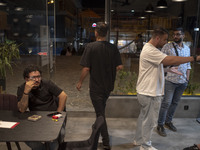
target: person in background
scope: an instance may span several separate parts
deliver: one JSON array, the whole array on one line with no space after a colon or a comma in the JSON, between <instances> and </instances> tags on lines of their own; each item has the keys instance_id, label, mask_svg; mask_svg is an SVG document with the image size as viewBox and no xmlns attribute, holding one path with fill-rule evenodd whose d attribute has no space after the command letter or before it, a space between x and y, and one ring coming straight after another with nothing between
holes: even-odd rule
<instances>
[{"instance_id":1,"label":"person in background","mask_svg":"<svg viewBox=\"0 0 200 150\"><path fill-rule=\"evenodd\" d=\"M177 131L177 128L173 125L172 120L177 106L179 101L180 101L182 95L188 84L191 66L189 61L188 63L180 64L178 67L178 71L182 73L182 75L179 75L168 72L165 78L165 87L164 96L162 101L158 119L158 123L157 130L158 134L162 136L167 136L164 126L169 129L175 132ZM189 57L190 55L190 48L183 43L183 40L185 36L184 33L183 28L177 28L175 29L174 30L174 35L173 33L174 42L166 44L162 49L161 51L166 54L170 56L174 56Z\"/></svg>"},{"instance_id":2,"label":"person in background","mask_svg":"<svg viewBox=\"0 0 200 150\"><path fill-rule=\"evenodd\" d=\"M110 94L114 87L114 85L116 74L116 70L122 69L123 68L120 55L118 48L114 45L106 41L106 37L108 29L108 27L105 23L101 22L98 22L96 27L95 29L95 33L96 41L88 44L87 45L82 56L80 63L83 67L80 78L76 86L79 91L86 76L90 73L90 97L96 113L96 116L102 116L105 118L105 112L106 102ZM103 138L103 147L105 150L109 150L111 149L107 127L106 119L105 119L105 123L101 129L101 135Z\"/></svg>"},{"instance_id":3,"label":"person in background","mask_svg":"<svg viewBox=\"0 0 200 150\"><path fill-rule=\"evenodd\" d=\"M65 45L60 54L60 55L64 55L65 56L67 52L67 49Z\"/></svg>"},{"instance_id":4,"label":"person in background","mask_svg":"<svg viewBox=\"0 0 200 150\"><path fill-rule=\"evenodd\" d=\"M24 69L24 71L23 76L25 80L25 83L18 87L17 93L18 103L18 108L20 112L24 113L27 109L27 108L31 111L55 111L60 112L64 111L66 103L67 98L67 94L50 80L43 80L42 77L42 73L40 69L36 66L35 65L31 65ZM64 123L61 130L59 139L61 140L59 141L51 142L50 145L50 150L57 150L59 144L57 143L63 141L65 133L65 123ZM38 142L26 142L27 145L34 150L43 150L46 148L45 147L44 143Z\"/></svg>"},{"instance_id":5,"label":"person in background","mask_svg":"<svg viewBox=\"0 0 200 150\"><path fill-rule=\"evenodd\" d=\"M72 53L70 47L67 47L66 56L72 56Z\"/></svg>"},{"instance_id":6,"label":"person in background","mask_svg":"<svg viewBox=\"0 0 200 150\"><path fill-rule=\"evenodd\" d=\"M168 37L168 31L162 28L156 28L153 32L151 38L149 42L145 44L140 55L139 66L139 74L137 84L137 95L138 101L141 107L140 113L137 121L137 125L135 137L133 143L134 146L140 146L140 150L158 150L152 146L151 140L152 132L155 126L158 119L158 115L160 107L162 97L164 93L164 70L163 66L179 65L185 63L200 60L200 56L194 57L186 57L172 56L168 56L158 49L161 48L167 43Z\"/></svg>"},{"instance_id":7,"label":"person in background","mask_svg":"<svg viewBox=\"0 0 200 150\"><path fill-rule=\"evenodd\" d=\"M144 42L141 34L139 34L138 33L137 38L135 41L137 49L137 53L140 53L143 47L143 42Z\"/></svg>"}]
</instances>

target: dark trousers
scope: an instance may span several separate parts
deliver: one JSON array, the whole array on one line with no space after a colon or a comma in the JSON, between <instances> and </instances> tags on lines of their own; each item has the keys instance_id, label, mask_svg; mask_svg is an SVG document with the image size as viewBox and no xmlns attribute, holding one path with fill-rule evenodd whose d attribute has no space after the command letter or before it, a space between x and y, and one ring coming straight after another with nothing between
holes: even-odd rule
<instances>
[{"instance_id":1,"label":"dark trousers","mask_svg":"<svg viewBox=\"0 0 200 150\"><path fill-rule=\"evenodd\" d=\"M90 97L92 101L92 103L94 107L96 114L97 118L99 116L103 116L105 120L105 121L101 129L101 135L102 137L103 145L107 145L105 146L109 145L109 136L107 128L107 125L105 117L105 112L106 102L108 98L110 93L102 93L91 91L90 92Z\"/></svg>"}]
</instances>

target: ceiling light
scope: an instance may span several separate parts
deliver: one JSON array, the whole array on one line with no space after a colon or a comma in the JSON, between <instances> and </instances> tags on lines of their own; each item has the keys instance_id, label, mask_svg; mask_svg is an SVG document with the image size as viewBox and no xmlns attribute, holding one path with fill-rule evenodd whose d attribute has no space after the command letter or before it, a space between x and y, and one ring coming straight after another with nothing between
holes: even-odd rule
<instances>
[{"instance_id":1,"label":"ceiling light","mask_svg":"<svg viewBox=\"0 0 200 150\"><path fill-rule=\"evenodd\" d=\"M194 28L194 31L199 31L199 28Z\"/></svg>"},{"instance_id":2,"label":"ceiling light","mask_svg":"<svg viewBox=\"0 0 200 150\"><path fill-rule=\"evenodd\" d=\"M26 18L30 18L29 19L33 18L33 15L27 15Z\"/></svg>"},{"instance_id":3,"label":"ceiling light","mask_svg":"<svg viewBox=\"0 0 200 150\"><path fill-rule=\"evenodd\" d=\"M167 4L166 0L159 0L157 3L157 8L167 8Z\"/></svg>"},{"instance_id":4,"label":"ceiling light","mask_svg":"<svg viewBox=\"0 0 200 150\"><path fill-rule=\"evenodd\" d=\"M12 35L16 36L19 36L19 33L15 33Z\"/></svg>"},{"instance_id":5,"label":"ceiling light","mask_svg":"<svg viewBox=\"0 0 200 150\"><path fill-rule=\"evenodd\" d=\"M188 0L171 0L174 2L183 2Z\"/></svg>"},{"instance_id":6,"label":"ceiling light","mask_svg":"<svg viewBox=\"0 0 200 150\"><path fill-rule=\"evenodd\" d=\"M141 16L137 18L141 19L146 19L146 17L144 16Z\"/></svg>"},{"instance_id":7,"label":"ceiling light","mask_svg":"<svg viewBox=\"0 0 200 150\"><path fill-rule=\"evenodd\" d=\"M0 2L0 6L6 6L7 4L3 2Z\"/></svg>"},{"instance_id":8,"label":"ceiling light","mask_svg":"<svg viewBox=\"0 0 200 150\"><path fill-rule=\"evenodd\" d=\"M27 33L26 35L29 37L30 37L34 34L32 33Z\"/></svg>"},{"instance_id":9,"label":"ceiling light","mask_svg":"<svg viewBox=\"0 0 200 150\"><path fill-rule=\"evenodd\" d=\"M29 19L26 19L26 22L29 23L31 22L31 19L27 18Z\"/></svg>"},{"instance_id":10,"label":"ceiling light","mask_svg":"<svg viewBox=\"0 0 200 150\"><path fill-rule=\"evenodd\" d=\"M54 2L54 0L50 0L49 2L48 0L48 4L53 4Z\"/></svg>"},{"instance_id":11,"label":"ceiling light","mask_svg":"<svg viewBox=\"0 0 200 150\"><path fill-rule=\"evenodd\" d=\"M146 7L145 12L149 13L153 13L154 11L154 9L151 3Z\"/></svg>"},{"instance_id":12,"label":"ceiling light","mask_svg":"<svg viewBox=\"0 0 200 150\"><path fill-rule=\"evenodd\" d=\"M23 11L23 8L21 7L16 7L15 10L18 11Z\"/></svg>"},{"instance_id":13,"label":"ceiling light","mask_svg":"<svg viewBox=\"0 0 200 150\"><path fill-rule=\"evenodd\" d=\"M18 18L13 18L13 22L17 23L19 20Z\"/></svg>"}]
</instances>

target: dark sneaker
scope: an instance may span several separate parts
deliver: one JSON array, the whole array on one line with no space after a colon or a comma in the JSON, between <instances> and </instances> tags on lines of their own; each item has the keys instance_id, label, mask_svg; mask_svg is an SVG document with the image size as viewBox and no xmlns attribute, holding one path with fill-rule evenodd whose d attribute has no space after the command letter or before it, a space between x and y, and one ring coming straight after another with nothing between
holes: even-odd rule
<instances>
[{"instance_id":1,"label":"dark sneaker","mask_svg":"<svg viewBox=\"0 0 200 150\"><path fill-rule=\"evenodd\" d=\"M166 137L167 135L165 129L163 125L158 125L157 127L157 131L160 136L162 136Z\"/></svg>"},{"instance_id":2,"label":"dark sneaker","mask_svg":"<svg viewBox=\"0 0 200 150\"><path fill-rule=\"evenodd\" d=\"M108 147L107 145L103 145L103 149L106 150L111 150L111 148L108 144Z\"/></svg>"},{"instance_id":3,"label":"dark sneaker","mask_svg":"<svg viewBox=\"0 0 200 150\"><path fill-rule=\"evenodd\" d=\"M197 145L194 144L194 146L184 148L183 150L200 150L197 146Z\"/></svg>"},{"instance_id":4,"label":"dark sneaker","mask_svg":"<svg viewBox=\"0 0 200 150\"><path fill-rule=\"evenodd\" d=\"M172 122L168 122L170 123L165 123L165 127L166 127L171 130L175 132L177 131L176 127L174 126Z\"/></svg>"}]
</instances>

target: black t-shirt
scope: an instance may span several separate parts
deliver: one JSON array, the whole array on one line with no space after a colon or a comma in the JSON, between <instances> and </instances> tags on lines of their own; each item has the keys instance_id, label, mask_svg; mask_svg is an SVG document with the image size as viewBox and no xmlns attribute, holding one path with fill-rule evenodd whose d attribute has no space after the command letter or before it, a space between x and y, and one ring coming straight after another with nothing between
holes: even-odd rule
<instances>
[{"instance_id":1,"label":"black t-shirt","mask_svg":"<svg viewBox=\"0 0 200 150\"><path fill-rule=\"evenodd\" d=\"M40 86L36 89L32 89L29 94L29 106L28 106L31 111L56 111L58 106L58 97L63 90L59 88L59 87L49 80L50 81L42 80ZM25 86L25 83L18 87L17 95L18 101L20 101L23 95Z\"/></svg>"},{"instance_id":2,"label":"black t-shirt","mask_svg":"<svg viewBox=\"0 0 200 150\"><path fill-rule=\"evenodd\" d=\"M90 69L90 89L91 91L102 92L108 92L112 91L114 87L114 83L116 75L116 68L117 66L122 64L120 54L118 48L114 45L106 41L98 41L87 44L87 45L82 56L80 64L85 67L91 68Z\"/></svg>"}]
</instances>

